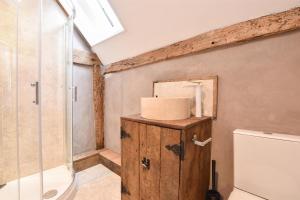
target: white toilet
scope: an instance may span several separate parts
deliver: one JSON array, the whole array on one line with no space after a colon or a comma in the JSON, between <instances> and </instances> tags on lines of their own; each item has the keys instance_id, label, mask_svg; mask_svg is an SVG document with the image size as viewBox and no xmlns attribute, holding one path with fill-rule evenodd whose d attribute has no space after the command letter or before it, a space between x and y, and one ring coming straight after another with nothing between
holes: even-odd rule
<instances>
[{"instance_id":1,"label":"white toilet","mask_svg":"<svg viewBox=\"0 0 300 200\"><path fill-rule=\"evenodd\" d=\"M300 136L296 136L283 134L268 133L238 129L234 131L234 188L228 200L300 200Z\"/></svg>"}]
</instances>

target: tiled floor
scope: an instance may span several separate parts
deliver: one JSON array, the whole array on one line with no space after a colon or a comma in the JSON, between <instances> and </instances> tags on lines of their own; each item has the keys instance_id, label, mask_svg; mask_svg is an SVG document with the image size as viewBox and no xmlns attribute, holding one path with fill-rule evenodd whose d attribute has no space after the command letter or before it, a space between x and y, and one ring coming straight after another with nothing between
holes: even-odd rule
<instances>
[{"instance_id":1,"label":"tiled floor","mask_svg":"<svg viewBox=\"0 0 300 200\"><path fill-rule=\"evenodd\" d=\"M120 190L121 186L121 181L120 177L102 165L96 165L96 166L89 168L78 173L77 176L78 190L74 200L121 200L121 194Z\"/></svg>"}]
</instances>

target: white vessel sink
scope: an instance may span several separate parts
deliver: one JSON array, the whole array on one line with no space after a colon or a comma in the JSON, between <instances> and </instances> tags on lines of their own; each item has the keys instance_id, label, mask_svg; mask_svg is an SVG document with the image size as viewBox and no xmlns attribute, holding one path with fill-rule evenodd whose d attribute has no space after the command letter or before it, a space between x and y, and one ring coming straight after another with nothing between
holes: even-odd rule
<instances>
[{"instance_id":1,"label":"white vessel sink","mask_svg":"<svg viewBox=\"0 0 300 200\"><path fill-rule=\"evenodd\" d=\"M146 98L141 98L141 116L144 118L156 120L177 120L190 118L191 114L190 107L190 98L168 98L144 97Z\"/></svg>"}]
</instances>

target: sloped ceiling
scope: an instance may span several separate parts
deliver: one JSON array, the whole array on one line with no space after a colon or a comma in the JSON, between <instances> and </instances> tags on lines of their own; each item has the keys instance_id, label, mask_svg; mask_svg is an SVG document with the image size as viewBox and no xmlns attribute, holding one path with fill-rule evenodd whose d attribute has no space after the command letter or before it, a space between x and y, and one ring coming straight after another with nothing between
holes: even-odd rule
<instances>
[{"instance_id":1,"label":"sloped ceiling","mask_svg":"<svg viewBox=\"0 0 300 200\"><path fill-rule=\"evenodd\" d=\"M300 5L300 0L109 0L124 27L125 31L118 35L94 46L93 50L99 57L104 64L108 64L168 45L178 41L183 40L207 31L233 24L239 22L244 21L265 15L286 10Z\"/></svg>"}]
</instances>

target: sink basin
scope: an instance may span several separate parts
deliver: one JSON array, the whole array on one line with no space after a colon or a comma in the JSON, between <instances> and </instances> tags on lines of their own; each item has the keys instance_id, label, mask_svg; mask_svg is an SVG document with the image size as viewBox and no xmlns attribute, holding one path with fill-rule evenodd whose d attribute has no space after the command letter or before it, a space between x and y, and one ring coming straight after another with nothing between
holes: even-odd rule
<instances>
[{"instance_id":1,"label":"sink basin","mask_svg":"<svg viewBox=\"0 0 300 200\"><path fill-rule=\"evenodd\" d=\"M191 114L190 107L190 98L164 98L158 97L160 98L152 97L144 97L146 98L141 98L141 116L144 118L156 120L177 120L190 118Z\"/></svg>"}]
</instances>

